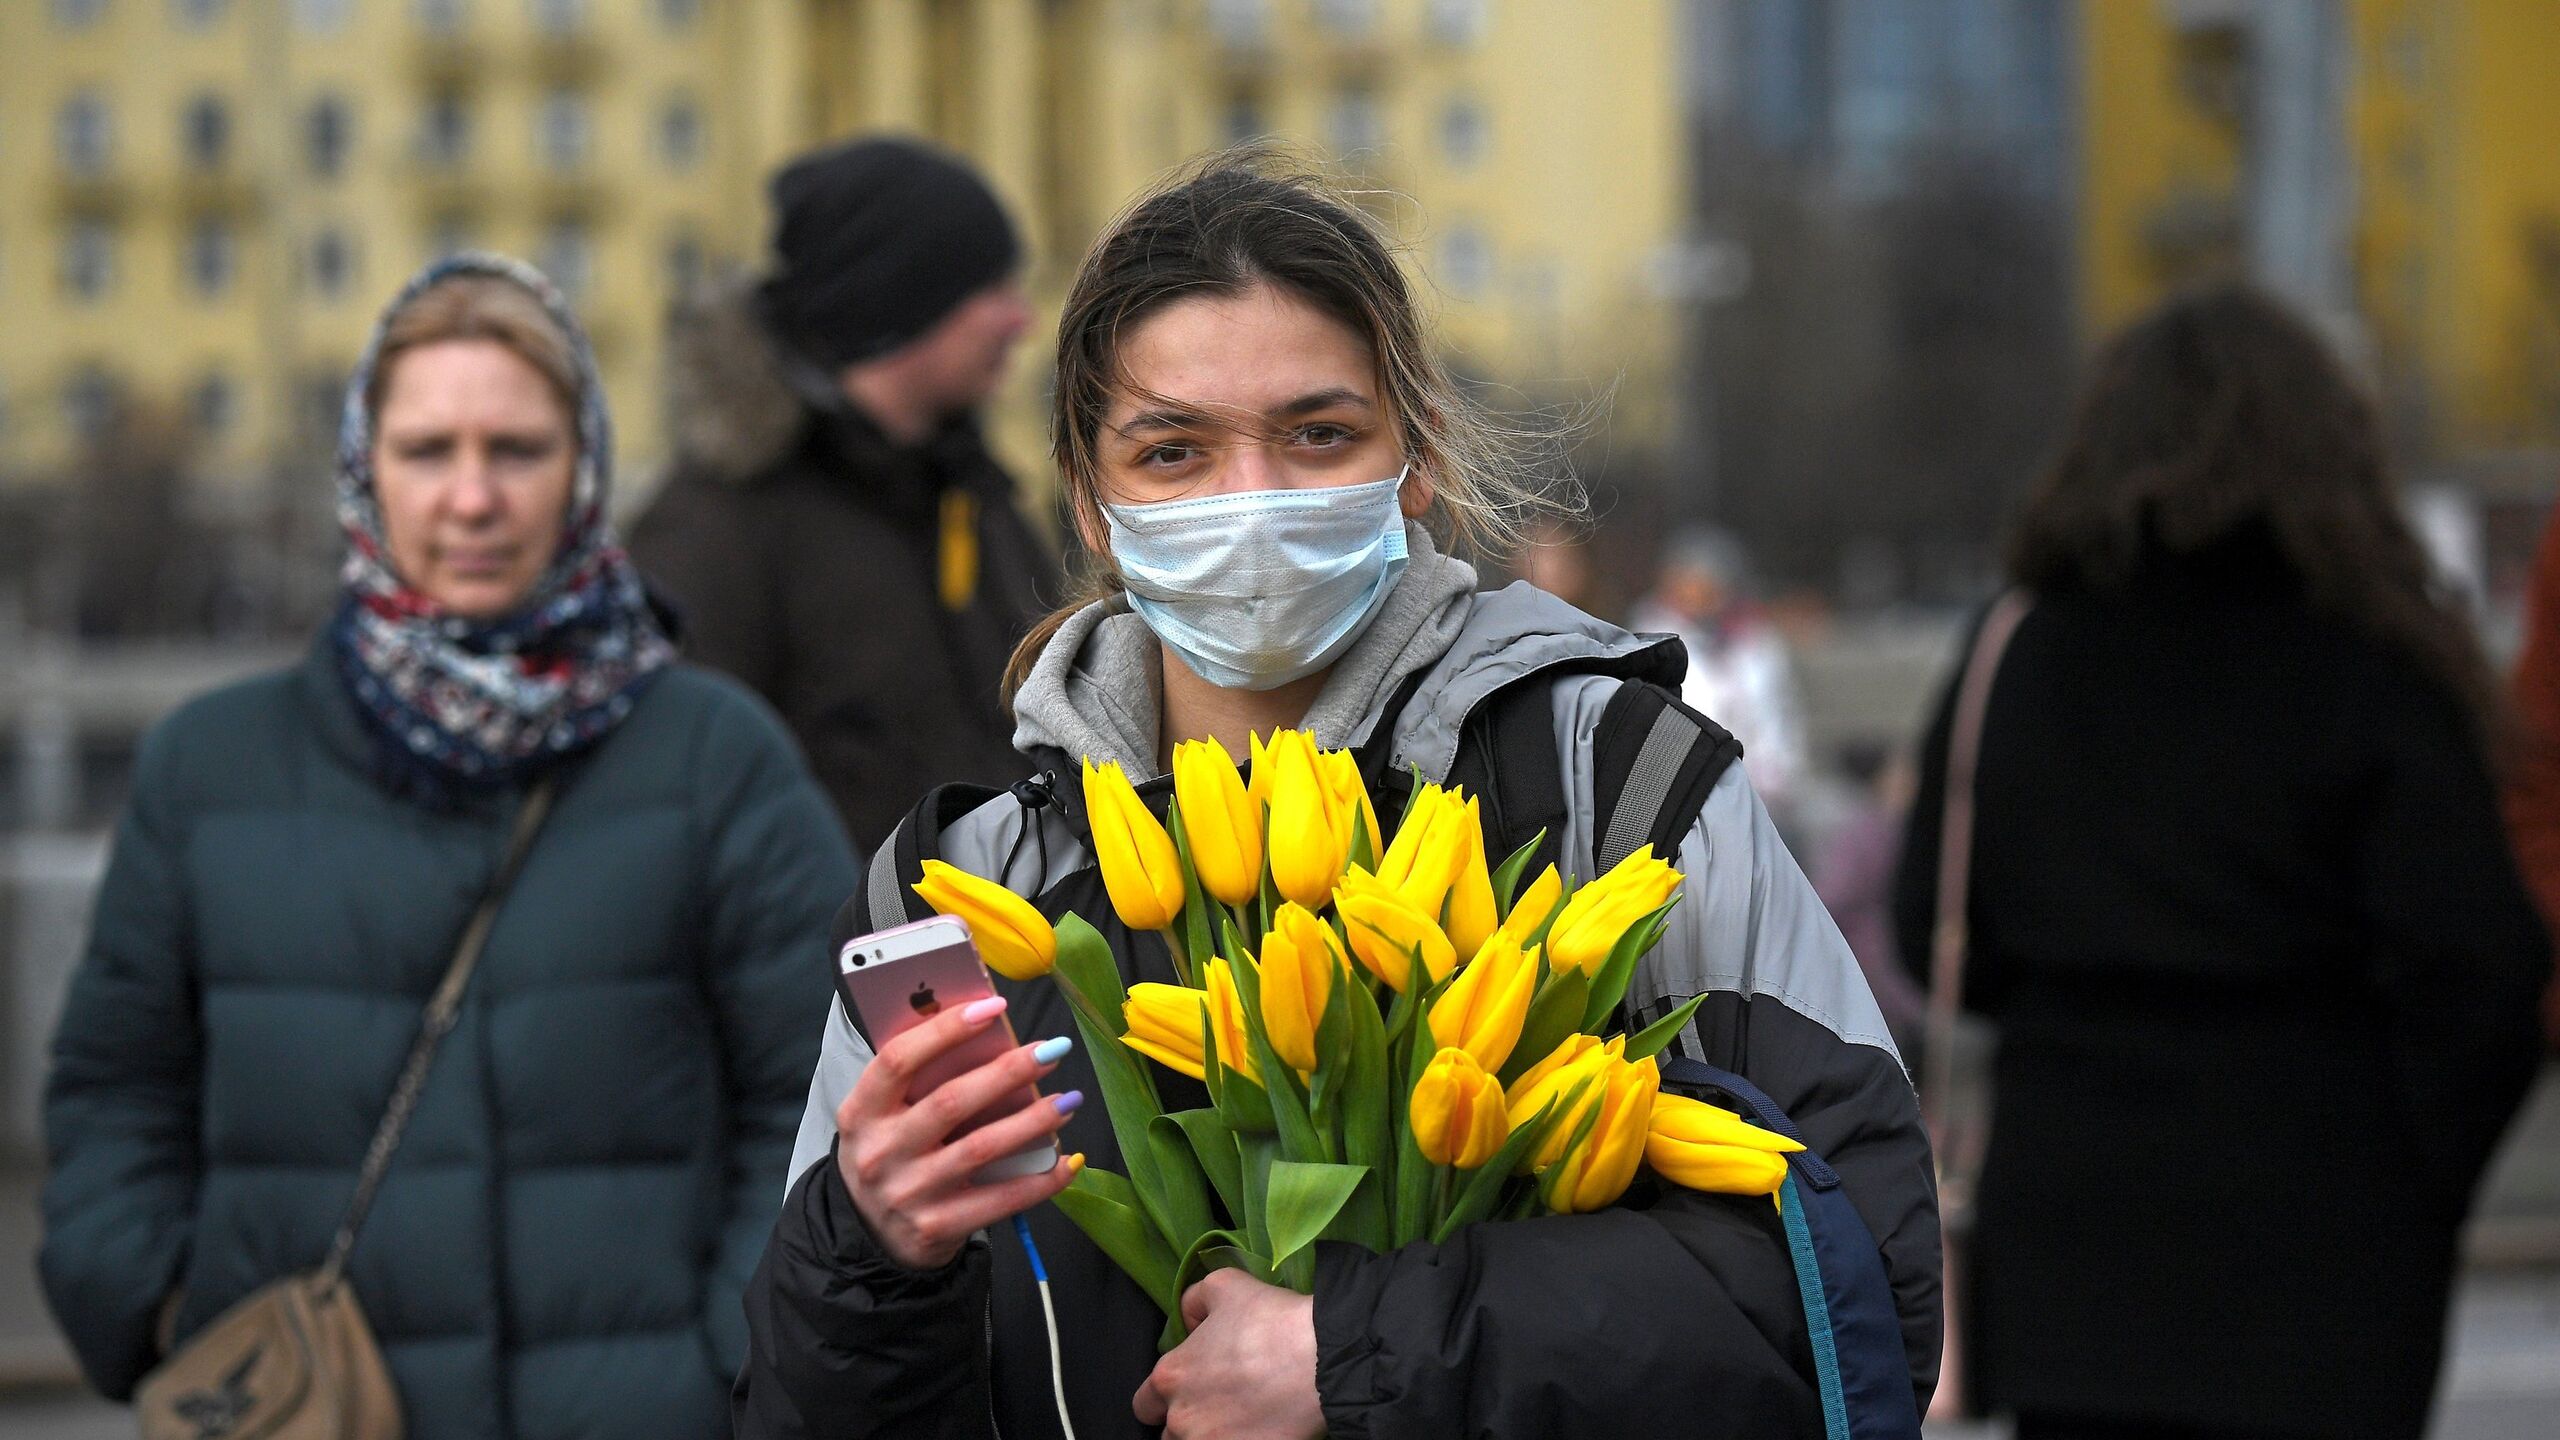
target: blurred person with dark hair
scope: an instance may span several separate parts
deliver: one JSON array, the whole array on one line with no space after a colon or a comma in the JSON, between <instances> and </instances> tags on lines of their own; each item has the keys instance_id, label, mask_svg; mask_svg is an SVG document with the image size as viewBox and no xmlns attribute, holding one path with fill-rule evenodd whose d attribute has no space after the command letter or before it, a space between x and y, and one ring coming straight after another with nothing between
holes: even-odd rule
<instances>
[{"instance_id":1,"label":"blurred person with dark hair","mask_svg":"<svg viewBox=\"0 0 2560 1440\"><path fill-rule=\"evenodd\" d=\"M684 618L686 657L733 674L767 697L787 720L860 849L878 845L929 776L1003 785L1024 774L998 692L1011 649L1057 590L1057 557L1018 513L1013 482L984 444L978 419L1032 317L1017 280L1020 242L998 198L965 162L916 141L877 137L823 148L788 165L772 180L773 252L767 273L696 298L671 326L668 399L676 458L673 477L633 528L633 556Z\"/></svg>"},{"instance_id":2,"label":"blurred person with dark hair","mask_svg":"<svg viewBox=\"0 0 2560 1440\"><path fill-rule=\"evenodd\" d=\"M2525 606L2525 641L2513 681L2514 708L2519 721L2514 765L2508 777L2507 817L2518 862L2549 926L2560 934L2560 511L2556 511L2544 532ZM2560 973L2556 973L2544 991L2543 1024L2546 1048L2560 1053Z\"/></svg>"},{"instance_id":3,"label":"blurred person with dark hair","mask_svg":"<svg viewBox=\"0 0 2560 1440\"><path fill-rule=\"evenodd\" d=\"M817 1041L805 1019L829 994L822 952L829 913L856 873L837 822L769 709L730 679L681 665L606 523L610 426L587 344L549 282L515 261L468 255L431 266L389 307L347 392L337 502L346 542L339 608L300 665L197 698L150 732L55 1039L44 1113L50 1160L39 1265L52 1308L92 1384L113 1399L253 1292L328 1256L433 995L461 974L456 1024L437 1046L343 1272L383 1354L410 1437L706 1437L728 1432L726 1394L745 1353L741 1291L760 1251ZM476 968L453 964L485 894L496 898ZM542 804L521 863L503 880L520 817ZM278 1359L243 1381L277 1385Z\"/></svg>"},{"instance_id":4,"label":"blurred person with dark hair","mask_svg":"<svg viewBox=\"0 0 2560 1440\"><path fill-rule=\"evenodd\" d=\"M1674 534L1667 545L1650 592L1635 606L1630 627L1642 633L1670 633L1683 641L1690 663L1681 698L1694 710L1716 717L1743 746L1743 764L1756 791L1784 825L1799 794L1807 764L1800 702L1786 640L1757 606L1748 554L1739 538L1720 528L1693 525Z\"/></svg>"},{"instance_id":5,"label":"blurred person with dark hair","mask_svg":"<svg viewBox=\"0 0 2560 1440\"><path fill-rule=\"evenodd\" d=\"M2020 1440L2082 1435L2418 1437L2442 1353L2460 1221L2534 1069L2533 1000L2550 952L2500 832L2489 761L2496 709L2489 670L2462 620L2441 602L2395 496L2372 408L2305 324L2252 291L2222 288L2174 300L2104 346L2059 459L2025 504L2008 553L2008 579L2033 598L1989 689L1976 788L1966 1003L1999 1023L1991 1134L1980 1182L1967 1338L1977 1396L2017 1415ZM1906 955L1930 955L1953 686L1928 736L1896 902Z\"/></svg>"}]
</instances>

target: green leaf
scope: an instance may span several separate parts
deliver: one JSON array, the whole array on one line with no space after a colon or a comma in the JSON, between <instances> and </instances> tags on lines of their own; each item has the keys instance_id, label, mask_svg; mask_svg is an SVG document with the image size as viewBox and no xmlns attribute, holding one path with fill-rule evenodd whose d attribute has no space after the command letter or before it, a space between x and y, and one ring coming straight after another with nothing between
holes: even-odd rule
<instances>
[{"instance_id":1,"label":"green leaf","mask_svg":"<svg viewBox=\"0 0 2560 1440\"><path fill-rule=\"evenodd\" d=\"M1125 1015L1126 993L1116 959L1103 935L1079 916L1069 912L1055 927L1058 940L1057 954L1053 973L1064 985L1072 999L1082 999L1100 1016L1106 1019L1109 1034L1115 1037L1126 1033Z\"/></svg>"},{"instance_id":2,"label":"green leaf","mask_svg":"<svg viewBox=\"0 0 2560 1440\"><path fill-rule=\"evenodd\" d=\"M1190 974L1183 977L1185 984L1200 984L1209 957L1214 953L1210 914L1213 903L1200 884L1185 829L1182 823L1178 798L1168 798L1166 824L1175 844L1185 895L1180 920L1184 948L1190 958Z\"/></svg>"},{"instance_id":3,"label":"green leaf","mask_svg":"<svg viewBox=\"0 0 2560 1440\"><path fill-rule=\"evenodd\" d=\"M1524 1022L1522 1032L1499 1077L1506 1088L1580 1029L1589 993L1589 979L1577 970L1557 970L1536 992Z\"/></svg>"},{"instance_id":4,"label":"green leaf","mask_svg":"<svg viewBox=\"0 0 2560 1440\"><path fill-rule=\"evenodd\" d=\"M1173 1287L1176 1271L1176 1254L1137 1206L1134 1189L1123 1177L1088 1166L1052 1203L1085 1233L1169 1315L1178 1315L1179 1294Z\"/></svg>"},{"instance_id":5,"label":"green leaf","mask_svg":"<svg viewBox=\"0 0 2560 1440\"><path fill-rule=\"evenodd\" d=\"M1651 1058L1670 1044L1708 997L1702 992L1646 1027L1628 1040L1623 1057L1632 1062Z\"/></svg>"},{"instance_id":6,"label":"green leaf","mask_svg":"<svg viewBox=\"0 0 2560 1440\"><path fill-rule=\"evenodd\" d=\"M1273 1164L1267 1200L1273 1263L1281 1266L1320 1237L1370 1172L1363 1166L1282 1161Z\"/></svg>"},{"instance_id":7,"label":"green leaf","mask_svg":"<svg viewBox=\"0 0 2560 1440\"><path fill-rule=\"evenodd\" d=\"M1594 1103L1583 1107L1560 1154L1569 1155L1585 1143L1594 1129L1605 1107L1603 1103ZM1554 1210L1553 1193L1566 1169L1561 1160L1539 1172L1537 1190L1539 1202L1549 1210ZM1587 1087L1598 1082L1594 1079L1588 1079L1576 1086L1562 1113L1569 1114Z\"/></svg>"},{"instance_id":8,"label":"green leaf","mask_svg":"<svg viewBox=\"0 0 2560 1440\"><path fill-rule=\"evenodd\" d=\"M1339 1010L1345 1017L1343 1051L1350 1077L1341 1109L1342 1156L1346 1162L1386 1172L1392 1157L1389 1113L1392 1100L1389 1039L1374 1001L1365 988L1351 984L1346 975L1338 979L1327 1017Z\"/></svg>"},{"instance_id":9,"label":"green leaf","mask_svg":"<svg viewBox=\"0 0 2560 1440\"><path fill-rule=\"evenodd\" d=\"M1271 1169L1278 1161L1278 1143L1274 1138L1262 1135L1245 1135L1238 1138L1241 1186L1245 1204L1241 1216L1250 1249L1267 1257L1271 1253L1268 1217L1268 1198Z\"/></svg>"},{"instance_id":10,"label":"green leaf","mask_svg":"<svg viewBox=\"0 0 2560 1440\"><path fill-rule=\"evenodd\" d=\"M1164 1115L1161 1121L1179 1129L1228 1218L1243 1214L1242 1168L1235 1132L1215 1109L1191 1109Z\"/></svg>"},{"instance_id":11,"label":"green leaf","mask_svg":"<svg viewBox=\"0 0 2560 1440\"><path fill-rule=\"evenodd\" d=\"M1259 966L1241 956L1233 961L1234 976L1244 1008L1245 1027L1257 1072L1262 1076L1264 1094L1270 1106L1283 1155L1292 1160L1316 1162L1332 1159L1330 1148L1310 1118L1297 1076L1273 1051L1261 1019Z\"/></svg>"},{"instance_id":12,"label":"green leaf","mask_svg":"<svg viewBox=\"0 0 2560 1440\"><path fill-rule=\"evenodd\" d=\"M1593 977L1579 1028L1594 1034L1609 1021L1630 985L1638 959L1660 939L1670 909L1679 902L1676 892L1668 902L1635 923L1623 933Z\"/></svg>"},{"instance_id":13,"label":"green leaf","mask_svg":"<svg viewBox=\"0 0 2560 1440\"><path fill-rule=\"evenodd\" d=\"M1150 1124L1164 1110L1145 1062L1123 1043L1125 994L1107 948L1090 926L1070 914L1060 925L1060 974L1064 972L1069 951L1100 947L1112 1003L1106 1013L1085 992L1086 977L1080 976L1066 988L1112 1131L1129 1171L1134 1204L1163 1235L1172 1235L1178 1228L1166 1210L1156 1160L1147 1136ZM1090 969L1090 956L1084 956L1077 964Z\"/></svg>"},{"instance_id":14,"label":"green leaf","mask_svg":"<svg viewBox=\"0 0 2560 1440\"><path fill-rule=\"evenodd\" d=\"M1366 994L1351 984L1349 975L1337 970L1323 1017L1318 1023L1316 1039L1317 1067L1311 1078L1311 1115L1318 1130L1331 1133L1338 1129L1339 1113L1345 1088L1356 1084L1356 1068L1351 1050L1353 1036L1352 1005L1347 1002L1356 995L1366 1004Z\"/></svg>"},{"instance_id":15,"label":"green leaf","mask_svg":"<svg viewBox=\"0 0 2560 1440\"><path fill-rule=\"evenodd\" d=\"M1166 1219L1166 1239L1177 1249L1186 1248L1218 1224L1212 1208L1209 1183L1182 1127L1164 1115L1157 1115L1148 1123L1147 1134L1156 1173L1161 1210Z\"/></svg>"},{"instance_id":16,"label":"green leaf","mask_svg":"<svg viewBox=\"0 0 2560 1440\"><path fill-rule=\"evenodd\" d=\"M1518 884L1547 833L1543 828L1525 844L1511 854L1490 877L1499 913L1507 918L1514 902Z\"/></svg>"}]
</instances>

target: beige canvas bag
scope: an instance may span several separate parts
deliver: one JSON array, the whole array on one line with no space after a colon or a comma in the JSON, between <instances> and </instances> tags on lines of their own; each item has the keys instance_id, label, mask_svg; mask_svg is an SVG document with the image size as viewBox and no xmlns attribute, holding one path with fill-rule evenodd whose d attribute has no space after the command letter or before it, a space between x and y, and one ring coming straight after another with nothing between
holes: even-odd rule
<instances>
[{"instance_id":1,"label":"beige canvas bag","mask_svg":"<svg viewBox=\"0 0 2560 1440\"><path fill-rule=\"evenodd\" d=\"M143 1440L402 1440L400 1400L370 1325L344 1273L346 1262L415 1105L437 1048L457 1019L462 995L507 893L552 804L554 784L547 778L530 790L513 826L509 850L461 937L447 972L427 1005L420 1031L367 1152L348 1211L321 1266L264 1285L225 1311L145 1377L136 1391L135 1408Z\"/></svg>"}]
</instances>

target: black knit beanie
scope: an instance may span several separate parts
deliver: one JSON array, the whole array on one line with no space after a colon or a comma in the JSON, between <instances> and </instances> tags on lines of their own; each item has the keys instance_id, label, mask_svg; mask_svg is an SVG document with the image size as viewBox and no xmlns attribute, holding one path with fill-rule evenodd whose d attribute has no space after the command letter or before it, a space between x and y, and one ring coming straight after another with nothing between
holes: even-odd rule
<instances>
[{"instance_id":1,"label":"black knit beanie","mask_svg":"<svg viewBox=\"0 0 2560 1440\"><path fill-rule=\"evenodd\" d=\"M803 156L778 172L769 186L775 222L771 273L760 289L765 317L804 358L831 370L884 354L921 335L970 295L1011 273L1020 253L1016 234L997 196L968 164L934 147L909 139L875 138L842 143Z\"/></svg>"}]
</instances>

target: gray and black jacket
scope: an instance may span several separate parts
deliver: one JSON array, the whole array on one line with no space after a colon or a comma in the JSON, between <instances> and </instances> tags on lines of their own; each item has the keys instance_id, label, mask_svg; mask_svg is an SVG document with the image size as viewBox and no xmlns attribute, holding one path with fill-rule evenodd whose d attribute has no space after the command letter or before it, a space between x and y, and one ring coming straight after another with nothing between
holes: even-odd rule
<instances>
[{"instance_id":1,"label":"gray and black jacket","mask_svg":"<svg viewBox=\"0 0 2560 1440\"><path fill-rule=\"evenodd\" d=\"M1527 694L1550 712L1546 751L1561 780L1560 863L1587 878L1641 841L1644 796L1704 777L1676 836L1685 894L1629 997L1637 1020L1710 993L1680 1048L1748 1076L1776 1099L1835 1168L1882 1249L1902 1321L1916 1397L1925 1408L1940 1353L1939 1243L1930 1158L1910 1085L1855 961L1736 766L1678 766L1681 745L1608 742L1623 689L1677 685L1678 644L1621 632L1523 584L1479 595L1467 566L1438 555L1417 528L1413 566L1306 717L1324 746L1356 746L1381 769L1437 780L1483 768L1487 715ZM1823 1430L1811 1349L1783 1234L1767 1203L1639 1185L1618 1207L1596 1214L1473 1227L1445 1245L1414 1245L1386 1256L1325 1244L1315 1289L1320 1391L1332 1436L1814 1435ZM937 1273L907 1272L872 1244L832 1162L833 1113L870 1054L840 1009L830 1015L776 1235L746 1297L752 1350L735 1397L742 1437L1058 1435L1038 1299L1017 1241L998 1230ZM1102 925L1131 980L1172 978L1159 943L1118 929L1078 822L1073 758L1118 759L1134 777L1157 776L1155 646L1136 618L1103 603L1067 624L1018 700L1018 745L1059 779L926 799L871 861L865 887L838 913L838 940L921 915L908 888L932 856L1002 881L1053 915L1072 910ZM1080 1436L1141 1435L1128 1403L1154 1362L1161 1316L1068 1221L1046 1206L1029 1216L1058 1296L1068 1400ZM1071 1031L1053 984L1001 982L1024 1040ZM1097 1106L1069 1124L1063 1142L1108 1169L1120 1162ZM1713 726L1657 704L1655 729L1682 741ZM1052 1087L1097 1088L1080 1052L1069 1057ZM1602 777L1596 756L1634 754L1631 772ZM1175 1077L1167 1105L1205 1104Z\"/></svg>"}]
</instances>

